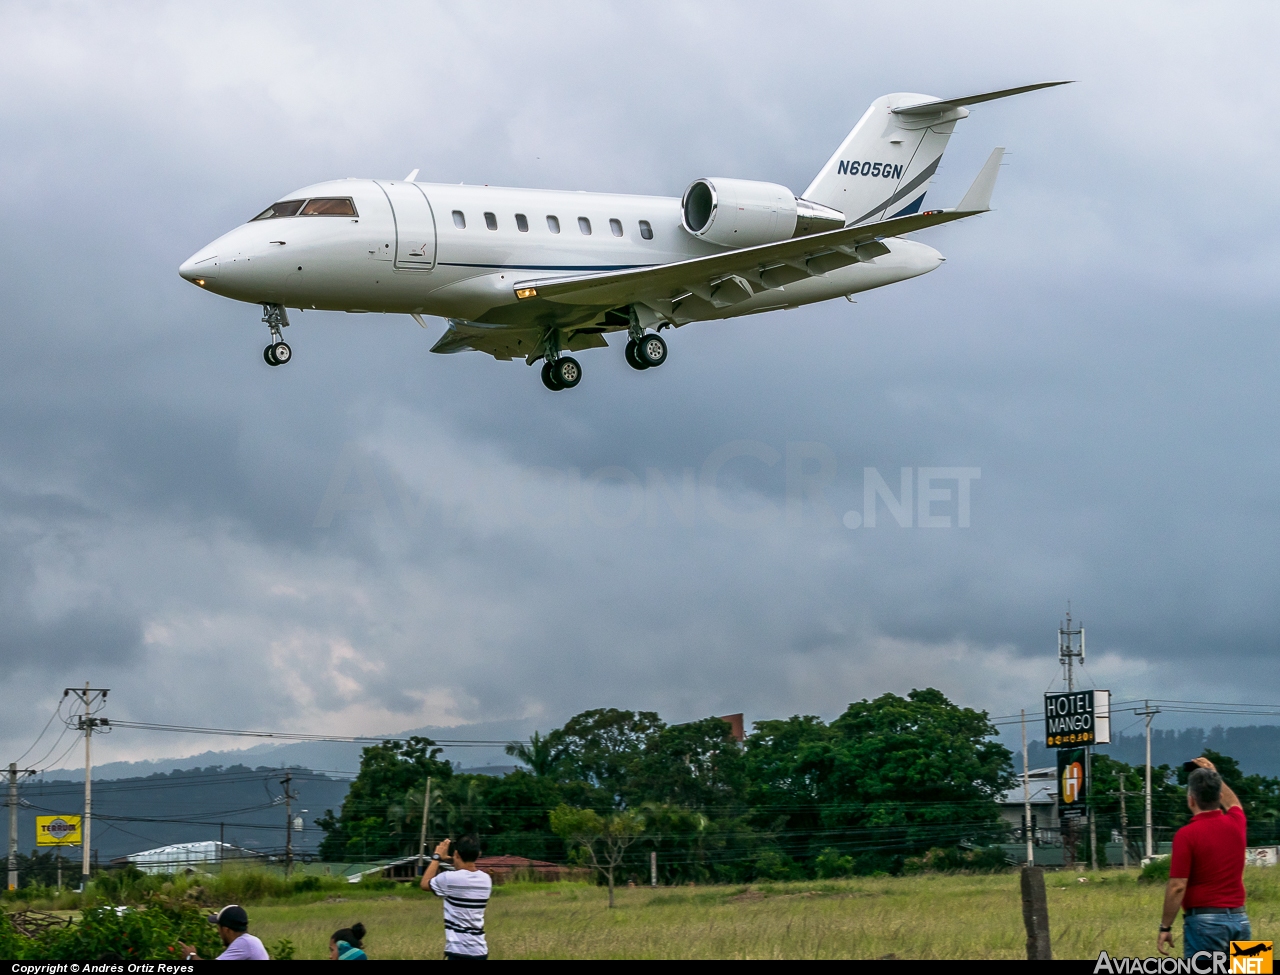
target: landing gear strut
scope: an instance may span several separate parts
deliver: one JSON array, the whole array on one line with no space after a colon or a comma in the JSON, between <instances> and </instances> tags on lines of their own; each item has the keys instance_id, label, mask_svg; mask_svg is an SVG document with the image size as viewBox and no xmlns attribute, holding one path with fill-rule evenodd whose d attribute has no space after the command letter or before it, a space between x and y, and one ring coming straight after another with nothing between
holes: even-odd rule
<instances>
[{"instance_id":1,"label":"landing gear strut","mask_svg":"<svg viewBox=\"0 0 1280 975\"><path fill-rule=\"evenodd\" d=\"M560 348L561 335L557 329L549 328L543 337L541 353L545 360L541 372L542 381L549 390L557 391L575 387L582 379L582 368L575 358L561 355Z\"/></svg>"},{"instance_id":2,"label":"landing gear strut","mask_svg":"<svg viewBox=\"0 0 1280 975\"><path fill-rule=\"evenodd\" d=\"M271 366L283 365L291 359L291 349L282 339L282 328L289 325L287 313L283 305L271 303L263 303L264 316L262 320L269 328L272 340L270 344L264 350L264 360Z\"/></svg>"}]
</instances>

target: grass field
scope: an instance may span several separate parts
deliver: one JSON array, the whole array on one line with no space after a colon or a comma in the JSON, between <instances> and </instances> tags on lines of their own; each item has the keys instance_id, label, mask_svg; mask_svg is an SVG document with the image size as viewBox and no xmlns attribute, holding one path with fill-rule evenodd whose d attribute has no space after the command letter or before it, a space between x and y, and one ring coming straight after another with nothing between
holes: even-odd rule
<instances>
[{"instance_id":1,"label":"grass field","mask_svg":"<svg viewBox=\"0 0 1280 975\"><path fill-rule=\"evenodd\" d=\"M605 890L582 884L519 884L496 888L485 921L492 958L704 958L765 959L800 958L1018 959L1026 956L1017 873L989 876L942 875L710 887L620 889L615 910L607 910ZM369 928L365 946L371 958L439 958L444 948L441 910L436 898L410 889L338 900L331 896L309 903L261 904L250 908L251 930L269 944L285 936L295 944L298 958L323 958L331 932L359 920ZM1094 874L1054 873L1046 874L1054 955L1060 958L1095 958L1100 950L1123 956L1153 954L1163 889L1117 870ZM1255 937L1280 936L1280 869L1250 869L1245 876Z\"/></svg>"}]
</instances>

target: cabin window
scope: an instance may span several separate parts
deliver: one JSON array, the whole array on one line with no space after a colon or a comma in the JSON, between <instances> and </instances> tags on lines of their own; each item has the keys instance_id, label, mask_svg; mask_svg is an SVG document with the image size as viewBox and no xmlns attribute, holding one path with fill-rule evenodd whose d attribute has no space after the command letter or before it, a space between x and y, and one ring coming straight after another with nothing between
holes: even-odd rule
<instances>
[{"instance_id":1,"label":"cabin window","mask_svg":"<svg viewBox=\"0 0 1280 975\"><path fill-rule=\"evenodd\" d=\"M612 234L616 237L623 237L623 228L621 222L617 219L610 219L609 223Z\"/></svg>"},{"instance_id":2,"label":"cabin window","mask_svg":"<svg viewBox=\"0 0 1280 975\"><path fill-rule=\"evenodd\" d=\"M560 234L560 224L557 216L552 215L548 215L546 219L548 228L551 233L556 234Z\"/></svg>"},{"instance_id":3,"label":"cabin window","mask_svg":"<svg viewBox=\"0 0 1280 975\"><path fill-rule=\"evenodd\" d=\"M583 235L591 235L592 231L590 220L588 218L580 216L578 219L578 224L580 231Z\"/></svg>"},{"instance_id":4,"label":"cabin window","mask_svg":"<svg viewBox=\"0 0 1280 975\"><path fill-rule=\"evenodd\" d=\"M653 231L650 222L645 220L640 220L639 223L640 234L642 239L649 240L653 239Z\"/></svg>"},{"instance_id":5,"label":"cabin window","mask_svg":"<svg viewBox=\"0 0 1280 975\"><path fill-rule=\"evenodd\" d=\"M487 229L493 231L497 230L498 225L495 214L491 212L485 212L484 217Z\"/></svg>"},{"instance_id":6,"label":"cabin window","mask_svg":"<svg viewBox=\"0 0 1280 975\"><path fill-rule=\"evenodd\" d=\"M515 216L516 225L519 232L526 233L529 231L528 221L526 215L518 212Z\"/></svg>"},{"instance_id":7,"label":"cabin window","mask_svg":"<svg viewBox=\"0 0 1280 975\"><path fill-rule=\"evenodd\" d=\"M277 217L295 216L305 203L303 199L277 202L252 219L261 220Z\"/></svg>"},{"instance_id":8,"label":"cabin window","mask_svg":"<svg viewBox=\"0 0 1280 975\"><path fill-rule=\"evenodd\" d=\"M318 198L309 200L301 211L301 215L323 215L358 216L353 201L349 198Z\"/></svg>"},{"instance_id":9,"label":"cabin window","mask_svg":"<svg viewBox=\"0 0 1280 975\"><path fill-rule=\"evenodd\" d=\"M459 210L454 210L452 213L453 222L456 228L461 229L466 229L466 222L464 213Z\"/></svg>"}]
</instances>

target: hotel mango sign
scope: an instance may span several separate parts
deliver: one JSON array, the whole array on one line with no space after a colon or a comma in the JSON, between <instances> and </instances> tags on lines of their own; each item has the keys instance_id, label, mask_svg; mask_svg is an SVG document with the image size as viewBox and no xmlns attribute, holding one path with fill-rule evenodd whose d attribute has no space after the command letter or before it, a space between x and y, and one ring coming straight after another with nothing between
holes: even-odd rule
<instances>
[{"instance_id":1,"label":"hotel mango sign","mask_svg":"<svg viewBox=\"0 0 1280 975\"><path fill-rule=\"evenodd\" d=\"M82 842L82 817L78 815L55 815L51 816L36 816L37 846L79 846Z\"/></svg>"}]
</instances>

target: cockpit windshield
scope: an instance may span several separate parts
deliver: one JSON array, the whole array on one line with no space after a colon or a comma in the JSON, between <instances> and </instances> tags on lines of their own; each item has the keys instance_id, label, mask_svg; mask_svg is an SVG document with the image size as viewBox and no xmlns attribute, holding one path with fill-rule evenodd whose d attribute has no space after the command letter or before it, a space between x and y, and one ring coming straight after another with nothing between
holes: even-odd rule
<instances>
[{"instance_id":1,"label":"cockpit windshield","mask_svg":"<svg viewBox=\"0 0 1280 975\"><path fill-rule=\"evenodd\" d=\"M358 216L353 200L349 198L316 198L308 200L292 200L277 202L255 217L254 221L280 217L323 215L349 216L354 217Z\"/></svg>"},{"instance_id":2,"label":"cockpit windshield","mask_svg":"<svg viewBox=\"0 0 1280 975\"><path fill-rule=\"evenodd\" d=\"M352 200L348 198L321 198L309 200L301 211L301 215L330 215L357 216L356 211Z\"/></svg>"},{"instance_id":3,"label":"cockpit windshield","mask_svg":"<svg viewBox=\"0 0 1280 975\"><path fill-rule=\"evenodd\" d=\"M254 218L255 221L279 217L296 215L306 201L302 200L289 200L275 203Z\"/></svg>"}]
</instances>

